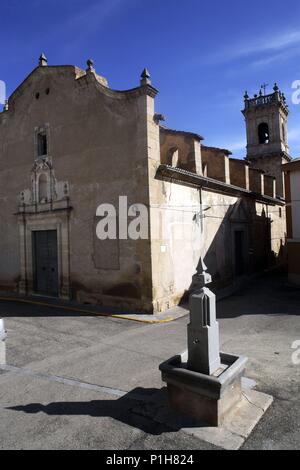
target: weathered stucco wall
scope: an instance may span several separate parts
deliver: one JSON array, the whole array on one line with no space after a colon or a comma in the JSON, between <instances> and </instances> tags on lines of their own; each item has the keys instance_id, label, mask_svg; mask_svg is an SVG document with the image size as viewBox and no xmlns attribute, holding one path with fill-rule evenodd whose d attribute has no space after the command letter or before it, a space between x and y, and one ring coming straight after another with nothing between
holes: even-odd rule
<instances>
[{"instance_id":1,"label":"weathered stucco wall","mask_svg":"<svg viewBox=\"0 0 300 470\"><path fill-rule=\"evenodd\" d=\"M243 275L247 276L271 266L276 263L281 264L284 260L285 230L285 208L256 203L254 198L231 196L195 188L180 183L153 180L150 185L152 224L152 272L154 307L156 311L162 311L176 304L187 295L201 255L213 277L213 288L218 289L230 286ZM235 244L235 232L243 232L242 260L243 274L237 271L239 253Z\"/></svg>"},{"instance_id":2,"label":"weathered stucco wall","mask_svg":"<svg viewBox=\"0 0 300 470\"><path fill-rule=\"evenodd\" d=\"M34 163L34 131L37 126L49 125L49 152L57 179L69 182L70 206L69 235L71 295L82 301L101 301L102 295L107 294L106 301L126 305L132 302L142 308L151 308L152 300L150 254L149 240L100 241L95 237L96 210L100 203L109 203L118 208L119 195L127 196L129 205L139 202L148 205L147 130L147 99L153 100L139 89L129 94L113 93L97 82L92 73L75 80L75 67L39 67L23 84L10 99L9 110L0 116L0 207L1 225L0 229L1 245L0 284L5 287L16 288L20 275L19 242L19 231L16 215L19 193L30 186L31 171ZM110 266L109 259L117 255L115 266Z\"/></svg>"},{"instance_id":3,"label":"weathered stucco wall","mask_svg":"<svg viewBox=\"0 0 300 470\"><path fill-rule=\"evenodd\" d=\"M162 311L171 306L178 304L186 290L190 287L192 276L195 272L201 254L202 234L201 230L202 222L200 218L200 200L198 191L187 187L165 182L159 182L158 185L154 183L156 187L156 197L151 206L151 235L153 294L155 310Z\"/></svg>"}]
</instances>

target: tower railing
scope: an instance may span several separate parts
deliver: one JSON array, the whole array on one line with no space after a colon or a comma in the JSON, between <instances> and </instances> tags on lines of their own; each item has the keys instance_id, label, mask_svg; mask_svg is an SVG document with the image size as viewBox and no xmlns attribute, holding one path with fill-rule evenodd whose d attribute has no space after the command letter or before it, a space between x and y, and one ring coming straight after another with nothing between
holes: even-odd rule
<instances>
[{"instance_id":1,"label":"tower railing","mask_svg":"<svg viewBox=\"0 0 300 470\"><path fill-rule=\"evenodd\" d=\"M285 99L281 93L280 92L276 92L268 95L262 95L252 98L245 99L245 109L249 109L266 105L280 103L286 107L286 103Z\"/></svg>"}]
</instances>

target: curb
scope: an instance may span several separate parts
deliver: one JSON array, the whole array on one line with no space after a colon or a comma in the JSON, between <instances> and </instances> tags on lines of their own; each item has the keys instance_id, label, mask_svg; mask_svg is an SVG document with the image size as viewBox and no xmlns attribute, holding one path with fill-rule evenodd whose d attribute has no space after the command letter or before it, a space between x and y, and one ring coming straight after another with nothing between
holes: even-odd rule
<instances>
[{"instance_id":1,"label":"curb","mask_svg":"<svg viewBox=\"0 0 300 470\"><path fill-rule=\"evenodd\" d=\"M128 315L117 314L103 313L90 310L87 310L75 307L71 307L63 305L47 303L48 302L42 302L11 297L7 297L3 296L5 297L0 297L0 301L12 302L29 304L51 308L55 309L59 309L81 313L90 314L88 315L120 319L130 321L149 324L160 324L169 323L176 320L176 317L169 317L160 320L155 318L151 319L135 318L134 316Z\"/></svg>"}]
</instances>

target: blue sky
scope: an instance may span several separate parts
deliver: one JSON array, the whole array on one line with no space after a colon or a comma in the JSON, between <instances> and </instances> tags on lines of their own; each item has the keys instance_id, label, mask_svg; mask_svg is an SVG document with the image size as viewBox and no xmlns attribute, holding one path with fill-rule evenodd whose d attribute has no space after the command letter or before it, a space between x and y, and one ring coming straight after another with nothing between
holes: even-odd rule
<instances>
[{"instance_id":1,"label":"blue sky","mask_svg":"<svg viewBox=\"0 0 300 470\"><path fill-rule=\"evenodd\" d=\"M245 155L245 128L241 111L245 89L252 95L258 92L262 83L269 83L269 92L276 80L288 98L291 113L289 122L290 152L293 157L300 156L300 107L291 103L292 82L300 79L300 2L296 0L270 0L245 2L236 0L202 2L197 0L57 0L1 0L0 5L1 26L0 31L0 79L6 82L9 95L36 65L41 51L45 52L50 64L75 64L85 69L88 57L94 58L97 72L108 78L110 86L115 89L127 89L138 85L140 73L146 65L150 71L153 83L160 91L156 106L156 111L166 115L168 127L197 132L204 136L206 144L228 148L239 158Z\"/></svg>"}]
</instances>

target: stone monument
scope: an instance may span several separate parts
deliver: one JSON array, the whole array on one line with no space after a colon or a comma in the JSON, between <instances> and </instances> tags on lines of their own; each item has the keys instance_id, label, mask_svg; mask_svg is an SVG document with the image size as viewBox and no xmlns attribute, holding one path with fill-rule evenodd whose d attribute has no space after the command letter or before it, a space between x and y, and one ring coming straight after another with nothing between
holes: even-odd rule
<instances>
[{"instance_id":1,"label":"stone monument","mask_svg":"<svg viewBox=\"0 0 300 470\"><path fill-rule=\"evenodd\" d=\"M206 273L206 267L202 260L201 260L198 266L202 273L196 275L198 284L201 289L193 293L190 298L190 323L188 327L188 369L203 374L212 375L216 370L220 369L221 365L219 346L219 326L216 320L216 297L205 285L211 282L211 276Z\"/></svg>"},{"instance_id":2,"label":"stone monument","mask_svg":"<svg viewBox=\"0 0 300 470\"><path fill-rule=\"evenodd\" d=\"M188 326L188 353L176 356L159 366L162 373L162 380L167 383L168 395L170 406L180 412L200 420L212 426L220 426L229 412L240 403L242 396L242 387L241 380L245 370L247 358L228 354L220 353L219 342L219 326L216 320L216 296L205 286L211 282L211 276L206 272L207 268L201 259L196 274L193 279L192 293L190 297L190 322Z\"/></svg>"}]
</instances>

